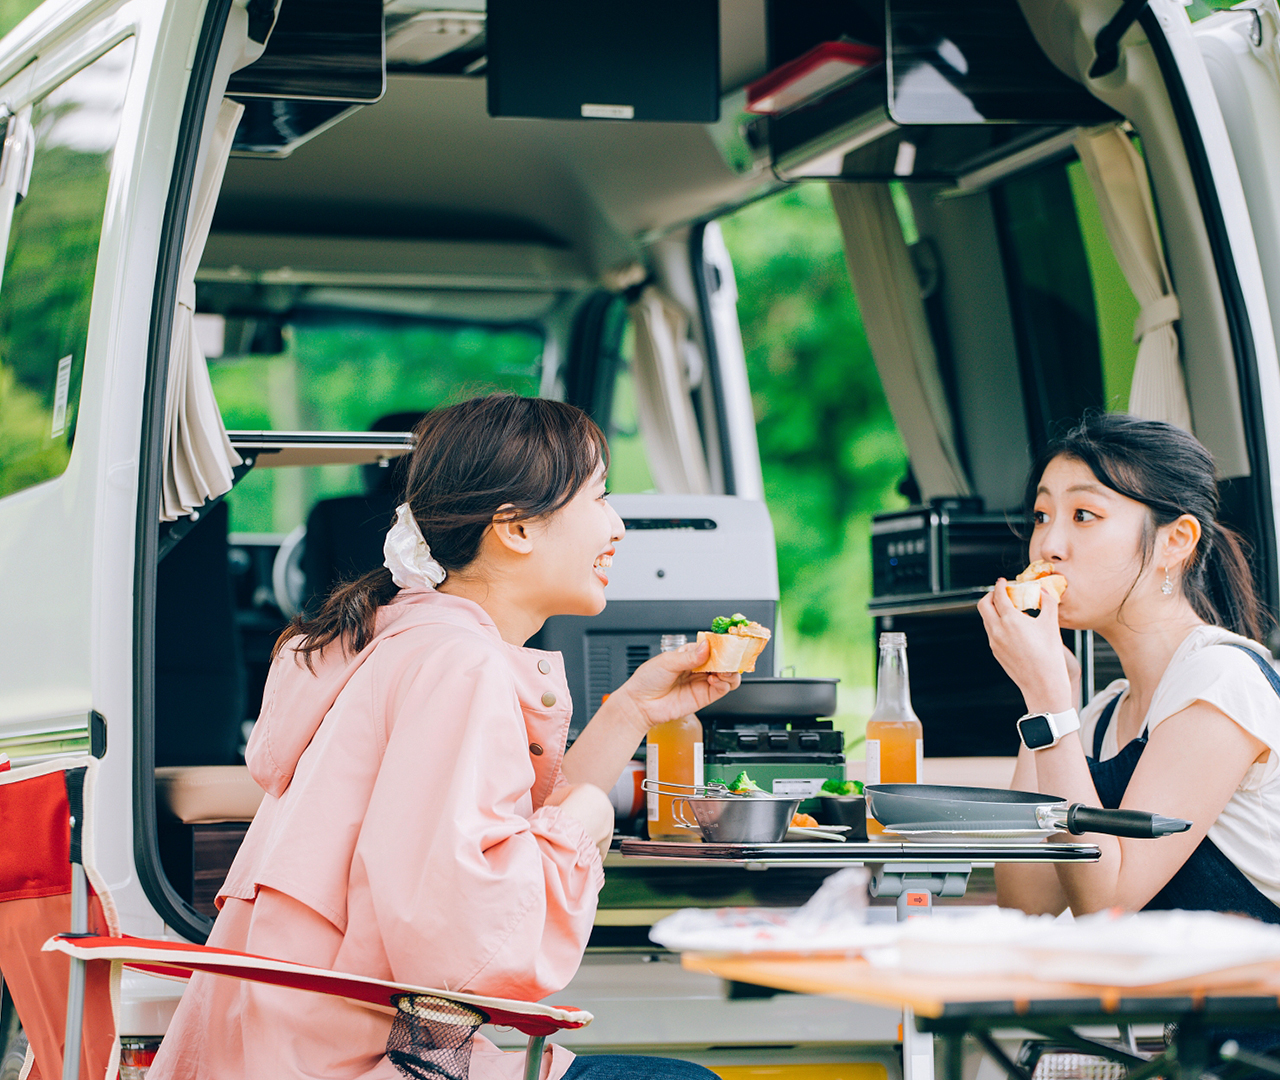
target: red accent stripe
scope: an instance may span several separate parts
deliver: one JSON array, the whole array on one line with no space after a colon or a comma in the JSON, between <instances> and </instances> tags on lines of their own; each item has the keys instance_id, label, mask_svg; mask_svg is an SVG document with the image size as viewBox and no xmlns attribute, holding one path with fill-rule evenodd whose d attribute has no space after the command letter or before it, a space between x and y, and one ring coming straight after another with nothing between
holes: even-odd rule
<instances>
[{"instance_id":1,"label":"red accent stripe","mask_svg":"<svg viewBox=\"0 0 1280 1080\"><path fill-rule=\"evenodd\" d=\"M0 786L0 901L56 895L69 892L71 885L69 850L70 811L63 772L53 772Z\"/></svg>"},{"instance_id":2,"label":"red accent stripe","mask_svg":"<svg viewBox=\"0 0 1280 1080\"><path fill-rule=\"evenodd\" d=\"M149 951L183 953L198 952L209 956L208 960L192 962L189 958L167 962L162 958L123 961L125 966L152 974L189 976L195 971L338 996L379 1006L393 1007L392 998L409 990L392 984L367 982L325 969L312 968L301 971L284 971L219 963L217 957L232 957L278 963L266 957L214 947L138 938L127 936L64 939L91 955L96 952L107 953L121 947L145 948ZM511 1026L527 1035L551 1035L560 1030L585 1027L586 1021L562 1020L544 1016L504 1010L487 1005L476 1005L488 1015L490 1023Z\"/></svg>"}]
</instances>

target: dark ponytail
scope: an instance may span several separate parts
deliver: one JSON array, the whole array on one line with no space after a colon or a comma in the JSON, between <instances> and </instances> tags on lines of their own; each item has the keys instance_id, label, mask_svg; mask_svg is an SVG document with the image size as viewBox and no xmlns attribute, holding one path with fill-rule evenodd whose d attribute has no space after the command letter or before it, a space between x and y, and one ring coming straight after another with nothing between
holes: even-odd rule
<instances>
[{"instance_id":1,"label":"dark ponytail","mask_svg":"<svg viewBox=\"0 0 1280 1080\"><path fill-rule=\"evenodd\" d=\"M497 393L427 413L415 430L416 443L409 457L403 501L408 503L434 558L450 573L462 570L477 557L484 534L502 507L513 522L549 516L567 504L608 460L607 444L599 427L580 409L554 400ZM296 650L311 668L314 654L337 641L347 654L362 651L375 636L377 612L400 592L384 566L334 588L316 617L297 616L279 637L272 658L292 639L301 638Z\"/></svg>"},{"instance_id":2,"label":"dark ponytail","mask_svg":"<svg viewBox=\"0 0 1280 1080\"><path fill-rule=\"evenodd\" d=\"M1152 526L1144 533L1141 575L1154 549L1155 531L1186 514L1195 518L1201 526L1201 539L1185 566L1180 586L1196 614L1205 621L1258 641L1264 632L1264 616L1258 600L1244 542L1233 530L1218 521L1219 495L1213 459L1204 446L1189 433L1173 425L1126 415L1091 412L1074 428L1050 444L1031 472L1026 491L1026 507L1030 518L1040 480L1050 461L1061 455L1084 463L1102 485L1149 508Z\"/></svg>"}]
</instances>

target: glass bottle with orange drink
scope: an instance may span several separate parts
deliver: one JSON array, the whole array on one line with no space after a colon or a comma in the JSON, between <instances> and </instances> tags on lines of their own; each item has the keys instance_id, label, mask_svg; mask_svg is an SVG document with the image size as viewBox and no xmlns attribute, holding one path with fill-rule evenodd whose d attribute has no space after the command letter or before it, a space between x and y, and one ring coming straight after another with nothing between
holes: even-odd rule
<instances>
[{"instance_id":1,"label":"glass bottle with orange drink","mask_svg":"<svg viewBox=\"0 0 1280 1080\"><path fill-rule=\"evenodd\" d=\"M911 705L906 654L906 634L898 632L885 632L880 635L876 706L866 726L866 780L867 784L918 783L923 753L922 726ZM868 835L881 835L884 829L868 816Z\"/></svg>"},{"instance_id":2,"label":"glass bottle with orange drink","mask_svg":"<svg viewBox=\"0 0 1280 1080\"><path fill-rule=\"evenodd\" d=\"M701 722L696 715L692 714L655 726L647 735L646 766L646 779L665 785L681 785L687 787L701 787L704 783L703 734ZM655 793L650 791L647 800L647 824L649 839L686 841L698 838L698 832L678 825L672 811L673 803L681 796ZM686 644L686 635L670 634L661 637L661 652L670 651ZM690 818L690 813L686 810L684 816ZM691 789L684 794L694 794Z\"/></svg>"}]
</instances>

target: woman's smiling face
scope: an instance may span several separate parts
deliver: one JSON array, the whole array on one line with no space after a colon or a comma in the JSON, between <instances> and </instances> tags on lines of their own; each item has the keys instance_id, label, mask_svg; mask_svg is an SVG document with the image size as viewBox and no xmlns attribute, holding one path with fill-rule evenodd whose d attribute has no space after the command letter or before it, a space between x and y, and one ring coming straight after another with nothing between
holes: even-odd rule
<instances>
[{"instance_id":1,"label":"woman's smiling face","mask_svg":"<svg viewBox=\"0 0 1280 1080\"><path fill-rule=\"evenodd\" d=\"M531 571L536 576L548 614L594 615L603 610L606 602L605 592L615 544L622 539L625 529L617 512L608 504L605 471L602 463L594 475L565 506L547 518L531 524L535 542Z\"/></svg>"},{"instance_id":2,"label":"woman's smiling face","mask_svg":"<svg viewBox=\"0 0 1280 1080\"><path fill-rule=\"evenodd\" d=\"M1069 582L1060 604L1060 625L1074 629L1099 629L1118 619L1120 606L1131 596L1134 600L1155 586L1153 566L1143 567L1144 536L1151 527L1148 507L1101 484L1088 466L1076 459L1060 456L1049 462L1038 485L1034 508L1034 526L1030 544L1030 558L1048 560Z\"/></svg>"}]
</instances>

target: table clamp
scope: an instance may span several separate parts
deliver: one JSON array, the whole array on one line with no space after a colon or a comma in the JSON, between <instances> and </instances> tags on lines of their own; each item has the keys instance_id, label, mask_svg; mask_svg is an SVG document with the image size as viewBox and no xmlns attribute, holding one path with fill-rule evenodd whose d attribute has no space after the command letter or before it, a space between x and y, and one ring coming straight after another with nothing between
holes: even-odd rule
<instances>
[{"instance_id":1,"label":"table clamp","mask_svg":"<svg viewBox=\"0 0 1280 1080\"><path fill-rule=\"evenodd\" d=\"M933 897L956 898L965 896L972 867L971 863L866 863L871 873L869 893L877 897L897 897L897 917L900 922L914 915L926 915L931 913Z\"/></svg>"}]
</instances>

